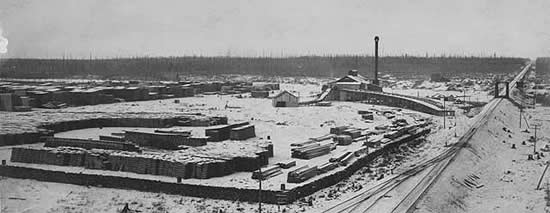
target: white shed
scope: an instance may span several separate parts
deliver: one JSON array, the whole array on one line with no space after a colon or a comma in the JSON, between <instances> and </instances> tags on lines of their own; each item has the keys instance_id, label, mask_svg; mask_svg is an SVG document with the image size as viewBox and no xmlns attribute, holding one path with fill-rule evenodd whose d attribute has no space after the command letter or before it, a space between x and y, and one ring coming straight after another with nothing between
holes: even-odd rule
<instances>
[{"instance_id":1,"label":"white shed","mask_svg":"<svg viewBox=\"0 0 550 213\"><path fill-rule=\"evenodd\" d=\"M299 103L299 97L287 91L282 91L282 92L278 94L272 98L272 105L275 107L298 107Z\"/></svg>"}]
</instances>

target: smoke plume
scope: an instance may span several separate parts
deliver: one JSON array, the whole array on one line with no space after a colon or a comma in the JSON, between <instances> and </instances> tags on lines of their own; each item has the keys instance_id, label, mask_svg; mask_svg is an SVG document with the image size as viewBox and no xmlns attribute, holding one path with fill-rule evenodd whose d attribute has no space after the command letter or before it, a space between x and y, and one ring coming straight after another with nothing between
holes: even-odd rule
<instances>
[{"instance_id":1,"label":"smoke plume","mask_svg":"<svg viewBox=\"0 0 550 213\"><path fill-rule=\"evenodd\" d=\"M4 37L3 36L3 32L1 27L0 29L0 54L4 54L7 53L8 49L7 50L8 43L8 39Z\"/></svg>"}]
</instances>

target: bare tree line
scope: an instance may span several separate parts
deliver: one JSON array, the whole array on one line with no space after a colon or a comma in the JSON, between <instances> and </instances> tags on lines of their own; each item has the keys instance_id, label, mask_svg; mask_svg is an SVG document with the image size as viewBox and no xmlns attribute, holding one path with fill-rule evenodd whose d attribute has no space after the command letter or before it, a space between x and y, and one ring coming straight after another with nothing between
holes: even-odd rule
<instances>
[{"instance_id":1,"label":"bare tree line","mask_svg":"<svg viewBox=\"0 0 550 213\"><path fill-rule=\"evenodd\" d=\"M202 75L239 74L273 76L301 76L324 77L339 77L351 69L357 69L363 75L372 77L374 62L373 56L357 55L342 55L334 56L321 56L282 57L278 58L270 57L205 57L201 56L169 57L153 57L100 59L0 59L0 77L27 78L68 78L91 75L106 78L116 79L123 77L131 77L144 79L167 80L176 80L172 76L185 75ZM380 70L382 74L392 74L397 77L401 76L428 75L432 73L454 74L461 73L506 73L516 71L527 59L520 58L488 57L483 58L458 56L425 57L411 56L390 56L380 58Z\"/></svg>"}]
</instances>

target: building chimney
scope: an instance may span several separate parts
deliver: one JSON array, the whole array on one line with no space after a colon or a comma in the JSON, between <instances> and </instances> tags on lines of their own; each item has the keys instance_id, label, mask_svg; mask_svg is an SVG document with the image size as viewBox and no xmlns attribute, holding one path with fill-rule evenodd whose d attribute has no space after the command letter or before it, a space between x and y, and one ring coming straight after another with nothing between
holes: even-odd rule
<instances>
[{"instance_id":1,"label":"building chimney","mask_svg":"<svg viewBox=\"0 0 550 213\"><path fill-rule=\"evenodd\" d=\"M378 76L378 45L379 37L377 36L376 35L374 39L375 43L375 62L374 77L373 84L378 85L379 85Z\"/></svg>"}]
</instances>

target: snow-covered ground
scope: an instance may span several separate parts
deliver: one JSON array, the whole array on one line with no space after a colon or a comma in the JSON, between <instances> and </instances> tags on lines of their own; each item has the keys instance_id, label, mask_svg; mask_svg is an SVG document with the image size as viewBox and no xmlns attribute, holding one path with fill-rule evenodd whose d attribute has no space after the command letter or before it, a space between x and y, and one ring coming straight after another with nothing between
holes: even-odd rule
<instances>
[{"instance_id":1,"label":"snow-covered ground","mask_svg":"<svg viewBox=\"0 0 550 213\"><path fill-rule=\"evenodd\" d=\"M269 99L239 98L228 96L207 95L202 97L179 98L180 103L174 103L173 99L88 106L61 109L60 112L84 112L119 113L130 112L143 113L154 112L175 113L186 112L229 116L230 122L241 121L251 121L256 127L256 134L263 138L270 136L274 144L275 156L270 159L270 164L290 158L290 143L304 141L311 137L322 136L329 132L330 127L348 125L360 128L372 128L377 125L391 122L382 116L375 116L374 123L365 123L357 113L357 110L382 109L388 108L357 103L341 102L334 102L332 107L273 108ZM147 212L210 212L220 208L228 212L252 212L257 208L257 204L186 197L156 193L139 192L135 191L94 187L89 187L16 179L0 179L2 209L8 212L20 212L28 209L28 212L115 212L128 202L131 208ZM410 148L402 153L391 155L386 160L380 159L371 166L372 173L365 168L359 171L351 177L334 186L322 190L302 200L312 200L312 207L304 201L281 207L292 212L305 210L316 212L360 192L369 186L376 184L376 180L382 173L389 177L391 168L397 172L419 162L430 158L447 149L444 144L453 144L458 139L453 135L460 135L465 131L470 120L459 112L456 118L447 118L446 126L451 128L441 129L428 137L428 142L416 148ZM281 89L295 91L304 99L320 91L320 86L312 84L282 84ZM318 165L332 156L360 146L358 142L350 146L340 147L328 155L310 160L298 160L298 165L311 164ZM254 187L258 184L250 178L250 174L238 173L233 178L240 179L230 183L237 183L244 187ZM442 128L442 118L415 112L402 110L403 117L410 119L416 116L431 117ZM286 174L268 180L263 187L277 188L281 182L286 182ZM93 137L99 130L75 132L85 137ZM189 180L202 184L211 184L220 180L215 178L211 180ZM264 208L269 211L277 212L279 206L263 204ZM193 131L202 131L200 128Z\"/></svg>"},{"instance_id":2,"label":"snow-covered ground","mask_svg":"<svg viewBox=\"0 0 550 213\"><path fill-rule=\"evenodd\" d=\"M517 107L507 100L503 100L496 109L486 125L480 128L469 142L469 146L461 151L436 183L432 187L418 205L418 212L548 212L545 189L549 180L547 173L542 179L541 190L536 190L540 178L550 157L550 153L543 151L540 159L536 157L532 160L528 160L528 155L533 154L534 150L533 143L528 139L535 134L533 129L528 129L529 133L523 131L527 129L525 121L519 129L519 111ZM550 129L550 108L537 107L537 109L527 109L527 116L529 124L539 122L544 126L537 133L537 152L549 145ZM472 181L472 176L478 176L476 180Z\"/></svg>"}]
</instances>

